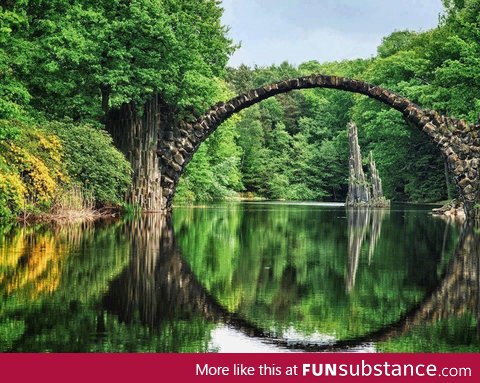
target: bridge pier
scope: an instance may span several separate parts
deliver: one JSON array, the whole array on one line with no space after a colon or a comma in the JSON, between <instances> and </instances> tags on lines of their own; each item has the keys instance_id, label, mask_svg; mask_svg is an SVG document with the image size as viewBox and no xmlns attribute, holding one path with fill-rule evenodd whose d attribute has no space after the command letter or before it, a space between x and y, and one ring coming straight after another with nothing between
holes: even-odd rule
<instances>
[{"instance_id":1,"label":"bridge pier","mask_svg":"<svg viewBox=\"0 0 480 383\"><path fill-rule=\"evenodd\" d=\"M132 168L132 183L125 197L126 202L139 207L146 212L164 212L166 207L163 191L164 187L161 183L161 171L157 152L159 140L168 140L171 136L174 123L174 114L171 108L165 104L158 95L155 95L140 108L134 103L123 104L120 108L112 110L107 114L106 128L111 135L115 146L125 155Z\"/></svg>"},{"instance_id":2,"label":"bridge pier","mask_svg":"<svg viewBox=\"0 0 480 383\"><path fill-rule=\"evenodd\" d=\"M480 208L478 200L478 196L474 201L469 200L465 200L464 203L464 209L466 217L467 220L471 221L480 222Z\"/></svg>"},{"instance_id":3,"label":"bridge pier","mask_svg":"<svg viewBox=\"0 0 480 383\"><path fill-rule=\"evenodd\" d=\"M459 181L459 186L460 184L464 185L462 188L462 194L464 201L464 206L465 212L467 219L477 221L475 222L480 222L480 184L478 174L478 167L479 159L473 160L474 164L471 164L466 177Z\"/></svg>"},{"instance_id":4,"label":"bridge pier","mask_svg":"<svg viewBox=\"0 0 480 383\"><path fill-rule=\"evenodd\" d=\"M456 136L454 140L452 137L452 145L447 147L443 152L446 155L448 166L453 177L459 194L459 198L463 205L466 219L480 222L480 181L479 177L480 155L478 151L477 143L468 138L467 139Z\"/></svg>"}]
</instances>

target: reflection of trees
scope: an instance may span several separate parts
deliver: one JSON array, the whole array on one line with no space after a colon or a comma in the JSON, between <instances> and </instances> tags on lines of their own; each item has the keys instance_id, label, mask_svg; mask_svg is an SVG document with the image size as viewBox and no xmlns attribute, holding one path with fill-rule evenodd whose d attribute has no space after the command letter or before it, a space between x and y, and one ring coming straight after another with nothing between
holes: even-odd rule
<instances>
[{"instance_id":1,"label":"reflection of trees","mask_svg":"<svg viewBox=\"0 0 480 383\"><path fill-rule=\"evenodd\" d=\"M382 222L387 211L383 209L357 208L357 209L347 209L348 229L348 263L346 281L346 288L349 292L354 288L357 273L360 255L364 241L368 234L369 238L368 259L370 263L374 253L376 245L381 233Z\"/></svg>"},{"instance_id":2,"label":"reflection of trees","mask_svg":"<svg viewBox=\"0 0 480 383\"><path fill-rule=\"evenodd\" d=\"M460 317L464 315L475 315L477 322L477 332L480 328L480 291L479 287L480 261L480 236L472 223L467 222L463 226L459 241L453 258L448 265L445 273L436 288L423 299L417 306L410 310L397 321L378 330L356 338L339 341L332 345L317 347L318 350L326 349L331 350L352 347L371 342L383 342L393 338L401 336L407 333L417 326L429 324L453 317Z\"/></svg>"},{"instance_id":3,"label":"reflection of trees","mask_svg":"<svg viewBox=\"0 0 480 383\"><path fill-rule=\"evenodd\" d=\"M119 316L121 320L129 323L139 318L142 324L150 328L161 328L163 323L176 317L188 321L195 317L200 317L210 322L222 322L251 336L257 337L277 346L312 351L343 349L371 342L380 342L402 334L419 325L455 315L461 315L467 312L479 313L478 286L479 258L480 250L479 237L470 225L465 226L453 258L438 286L417 305L406 313L397 321L382 327L365 335L326 345L303 343L293 344L275 336L267 330L258 325L247 320L240 314L231 312L216 300L203 286L183 259L177 246L169 219L159 220L158 216L150 216L146 220L137 222L131 232L139 238L132 240L132 259L130 265L110 287L110 291L104 299L104 307ZM358 235L363 242L367 236L359 227L361 223L368 222L366 232L370 234L369 253L373 252L374 247L380 233L382 214L373 214L365 210L366 214L350 215L349 225L355 230L350 235ZM287 279L295 278L295 269L288 265L281 281L291 285ZM155 235L149 234L145 227L153 228ZM360 249L361 245L356 244L350 249ZM355 253L351 259L359 258Z\"/></svg>"},{"instance_id":4,"label":"reflection of trees","mask_svg":"<svg viewBox=\"0 0 480 383\"><path fill-rule=\"evenodd\" d=\"M42 256L50 267L40 268L42 277L49 277L58 265L61 275L55 291L41 290L39 295L30 295L30 288L18 286L10 311L5 302L0 313L0 326L9 327L9 340L0 349L32 351L201 351L206 349L213 322L225 323L245 333L278 346L308 350L339 349L398 336L421 324L436 321L454 313L475 312L478 318L478 244L473 228L465 227L454 258L446 269L444 277L424 300L419 303L417 282L425 273L417 274L413 287L403 281L419 259L416 253L405 262L394 257L375 257L370 267L357 267L366 264L366 258L359 260L363 240L365 253L372 254L376 245L383 254L395 253L395 247L406 246L404 242L398 243L396 228L391 221L373 213L349 216L350 242L356 244L347 259L338 255L346 252L345 225L317 214L284 210L273 214L262 210L225 219L225 212L213 213L198 210L186 225L177 220L177 229L188 253L193 249L199 250L188 262L184 260L177 245L169 218L153 215L114 226L98 227L90 226L58 231L36 231L38 238L17 234L4 237L11 249L49 242L54 237L57 250L67 246L68 254L52 263L49 250ZM349 315L352 330L338 335L346 340L324 346L306 343L290 344L279 335L284 324L297 323L301 332L309 333L302 327L306 321L312 323L313 331L326 333ZM19 282L30 257L10 255L3 265L5 272L17 271ZM430 240L440 253L445 226L438 224ZM345 269L350 270L356 285L349 295L345 293ZM425 235L413 219L402 236ZM396 268L403 268L396 280L380 277ZM397 301L394 293L403 288L408 291ZM404 307L416 307L402 315ZM368 224L364 233L360 227L362 222ZM237 252L239 248L247 249L247 253ZM254 224L261 220L259 231ZM381 226L382 241L378 241ZM127 254L131 255L126 268ZM386 308L378 309L385 302Z\"/></svg>"},{"instance_id":5,"label":"reflection of trees","mask_svg":"<svg viewBox=\"0 0 480 383\"><path fill-rule=\"evenodd\" d=\"M55 226L15 227L0 233L0 287L1 291L0 312L0 351L91 351L91 334L95 333L97 314L94 308L107 287L110 280L124 268L128 260L125 236L118 235L118 224L87 223L64 226Z\"/></svg>"},{"instance_id":6,"label":"reflection of trees","mask_svg":"<svg viewBox=\"0 0 480 383\"><path fill-rule=\"evenodd\" d=\"M194 209L175 212L175 232L185 258L203 285L231 312L239 312L258 323L274 328L280 334L294 322L297 329L305 333L320 332L344 337L364 332L390 322L421 299L426 287L432 285L420 278L412 283L409 271L411 263L433 258L432 264L425 267L420 277L436 267L436 258L430 256L431 250L420 243L397 243L396 223L390 219L384 222L382 229L385 235L381 242L383 257L378 257L371 267L359 267L356 278L357 288L349 295L345 287L346 270L348 270L348 256L347 221L338 210L314 209L309 206L287 206L277 205L273 208L260 204L236 212L234 219L218 209ZM410 236L423 233L416 227L417 218L411 215L404 233ZM437 238L443 234L443 226L441 222L432 230L423 234ZM392 277L387 280L382 277L387 273L392 273ZM402 256L394 257L390 255L398 251ZM365 238L368 243L370 234Z\"/></svg>"},{"instance_id":7,"label":"reflection of trees","mask_svg":"<svg viewBox=\"0 0 480 383\"><path fill-rule=\"evenodd\" d=\"M88 291L96 291L91 294L99 294L96 281L99 280L98 285L104 283L103 265L107 264L111 274L123 265L115 263L122 257L126 260L126 254L115 253L123 239L112 240L117 226L108 223L104 229L101 224L88 223L59 226L42 225L21 227L14 227L0 234L0 296L7 300L14 296L15 300L20 303L37 300L68 293L72 294L74 289L80 296L85 297ZM101 245L107 256L97 258L89 254L83 257L78 257L77 253L82 249ZM94 274L95 266L98 272ZM88 278L88 283L82 284Z\"/></svg>"},{"instance_id":8,"label":"reflection of trees","mask_svg":"<svg viewBox=\"0 0 480 383\"><path fill-rule=\"evenodd\" d=\"M376 245L382 256L375 257L367 268L367 252L369 247L373 251L379 227L373 221L364 238L364 258L360 257L356 275L356 287L350 292L344 287L348 266L348 221L338 210L316 209L306 206L276 206L270 209L268 205L258 204L239 211L233 220L219 209L192 209L175 211L175 230L183 255L202 285L230 312L237 312L261 326L282 334L294 323L295 329L305 334L318 333L332 335L343 339L370 332L396 320L410 307L414 306L439 280L436 272L441 250L445 223L436 221L426 226L424 215L391 213L382 223L382 238ZM446 242L446 248L452 250L453 231ZM410 241L399 241L398 238L410 238ZM375 219L370 213L370 221Z\"/></svg>"},{"instance_id":9,"label":"reflection of trees","mask_svg":"<svg viewBox=\"0 0 480 383\"><path fill-rule=\"evenodd\" d=\"M67 253L67 246L52 233L40 236L35 235L35 232L29 228L23 228L18 231L6 242L5 246L0 247L0 295L4 297L16 294L18 297L23 295L25 299L34 299L46 294L51 294L57 289L60 281L60 272L61 266Z\"/></svg>"}]
</instances>

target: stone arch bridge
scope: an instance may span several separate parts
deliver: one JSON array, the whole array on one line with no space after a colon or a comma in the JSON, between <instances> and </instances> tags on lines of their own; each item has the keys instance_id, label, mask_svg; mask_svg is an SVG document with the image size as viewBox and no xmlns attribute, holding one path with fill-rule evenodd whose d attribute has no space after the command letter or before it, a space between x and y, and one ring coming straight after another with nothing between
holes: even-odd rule
<instances>
[{"instance_id":1,"label":"stone arch bridge","mask_svg":"<svg viewBox=\"0 0 480 383\"><path fill-rule=\"evenodd\" d=\"M475 204L480 201L479 171L480 161L480 125L469 124L465 121L447 117L435 111L423 109L406 98L386 89L364 82L336 76L312 75L270 84L250 91L225 102L217 103L196 120L175 122L174 113L162 104L158 95L147 104L142 115L136 113L135 105L125 104L117 111L113 111L107 120L107 127L110 131L117 146L126 153L135 170L134 175L131 202L141 205L144 210L170 210L179 178L201 144L223 122L234 114L267 98L294 90L313 88L329 88L361 94L377 100L399 111L408 123L424 132L438 147L442 155L446 158L449 170L452 174L468 218L480 218L480 209Z\"/></svg>"}]
</instances>

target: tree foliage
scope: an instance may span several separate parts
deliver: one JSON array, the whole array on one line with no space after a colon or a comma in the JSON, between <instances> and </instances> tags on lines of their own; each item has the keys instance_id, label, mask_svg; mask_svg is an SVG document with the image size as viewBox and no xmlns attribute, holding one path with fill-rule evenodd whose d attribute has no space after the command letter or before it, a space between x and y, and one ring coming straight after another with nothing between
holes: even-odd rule
<instances>
[{"instance_id":1,"label":"tree foliage","mask_svg":"<svg viewBox=\"0 0 480 383\"><path fill-rule=\"evenodd\" d=\"M218 100L219 90L223 85L221 79L227 60L234 47L221 23L222 10L217 0L204 0L193 2L186 0L51 0L2 1L0 11L0 120L0 145L6 149L16 145L24 151L22 161L13 162L14 156L3 156L0 183L0 216L18 212L26 199L36 205L38 194L18 187L33 166L29 158L36 158L25 141L34 131L52 132L61 139L65 178L88 189L93 195L97 204L109 204L121 202L126 185L130 178L130 169L107 136L99 131L109 109L118 107L124 103L135 103L140 111L142 104L154 94L159 94L162 100L176 112L179 119L192 110L201 110ZM219 134L208 153L213 153L213 191L207 193L217 197L241 188L240 177L237 170L238 155L229 149L229 143L235 146L232 128L229 133ZM51 204L53 197L63 185L52 176L42 187L45 205ZM45 169L36 173L55 175L57 170L44 163ZM67 122L62 124L53 121Z\"/></svg>"},{"instance_id":2,"label":"tree foliage","mask_svg":"<svg viewBox=\"0 0 480 383\"><path fill-rule=\"evenodd\" d=\"M17 68L9 68L14 72L4 86L10 97L24 102L29 101L34 108L56 118L68 117L76 120L97 119L110 107L133 101L141 104L155 92L160 93L167 102L177 105L194 105L197 96L206 90L220 76L233 47L220 21L222 11L215 0L204 0L194 3L184 0L137 0L129 1L55 0L51 1L33 0L28 2L17 2L12 8L2 7L1 40L8 39L9 48L2 52L0 65L7 66L14 61ZM22 74L28 74L19 84L14 81ZM4 105L4 113L8 113L8 105ZM9 57L16 60L7 61Z\"/></svg>"},{"instance_id":3,"label":"tree foliage","mask_svg":"<svg viewBox=\"0 0 480 383\"><path fill-rule=\"evenodd\" d=\"M450 176L446 173L444 161L437 148L420 132L405 121L399 113L377 102L361 96L343 93L336 90L309 90L279 95L243 111L236 123L237 143L241 148L240 170L244 189L236 189L273 199L344 200L348 173L348 148L345 131L347 122L352 118L359 127L360 142L364 152L373 151L388 198L399 201L439 201L451 196L453 191ZM275 66L250 68L244 65L228 69L227 80L233 91L238 94L259 86L289 78L318 73L358 78L389 89L400 94L427 109L435 109L445 114L477 123L480 113L480 44L480 0L445 0L445 11L437 28L425 32L397 31L385 37L379 47L377 56L367 60L350 60L329 63L307 62L296 67L286 63Z\"/></svg>"},{"instance_id":4,"label":"tree foliage","mask_svg":"<svg viewBox=\"0 0 480 383\"><path fill-rule=\"evenodd\" d=\"M480 33L480 0L444 0L445 11L437 28L425 32L397 31L383 38L375 58L325 63L312 61L293 66L286 62L276 66L225 68L229 55L235 48L221 23L222 9L216 0L189 1L185 0L68 0L3 2L0 17L0 119L17 120L68 119L77 123L88 122L99 125L108 109L129 101L140 105L154 93L158 93L180 120L193 110L201 112L214 102L271 82L313 73L333 74L366 80L404 95L424 107L476 123L480 110ZM244 192L275 199L343 200L346 194L348 149L345 131L346 123L351 119L356 121L360 131L360 142L365 151L373 151L388 197L395 200L432 201L446 198L451 184L444 171L444 164L436 148L420 133L406 123L399 114L375 102L356 95L326 90L309 90L280 95L249 108L219 129L195 156L179 189L178 198L209 200L226 198ZM20 134L17 123L0 125L0 141L12 140ZM10 191L2 199L14 204Z\"/></svg>"}]
</instances>

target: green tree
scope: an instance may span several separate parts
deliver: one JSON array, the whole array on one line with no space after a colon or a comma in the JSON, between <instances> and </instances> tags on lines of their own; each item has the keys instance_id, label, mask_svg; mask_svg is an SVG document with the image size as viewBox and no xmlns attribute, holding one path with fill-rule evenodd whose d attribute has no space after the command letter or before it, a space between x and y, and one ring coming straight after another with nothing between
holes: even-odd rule
<instances>
[{"instance_id":1,"label":"green tree","mask_svg":"<svg viewBox=\"0 0 480 383\"><path fill-rule=\"evenodd\" d=\"M215 0L204 0L194 3L180 0L86 1L75 1L56 0L49 2L36 0L22 7L29 24L25 34L27 39L36 42L32 55L32 69L26 83L31 92L33 106L56 118L70 117L76 120L97 119L111 107L134 101L140 105L154 93L160 93L166 101L176 105L194 105L199 108L207 106L198 103L196 96L203 93L205 86L212 85L215 78L221 74L232 47L230 40L225 37L225 30L220 23L221 10Z\"/></svg>"},{"instance_id":2,"label":"green tree","mask_svg":"<svg viewBox=\"0 0 480 383\"><path fill-rule=\"evenodd\" d=\"M32 43L23 38L23 31L26 27L27 23L25 12L21 10L21 5L26 3L23 1L19 1L12 5L3 5L0 9L0 119L4 119L19 118L25 114L25 110L30 100L30 94L23 80L28 73L28 69L30 60L28 53L32 48ZM16 130L8 130L4 126L0 128L0 140L13 138Z\"/></svg>"}]
</instances>

